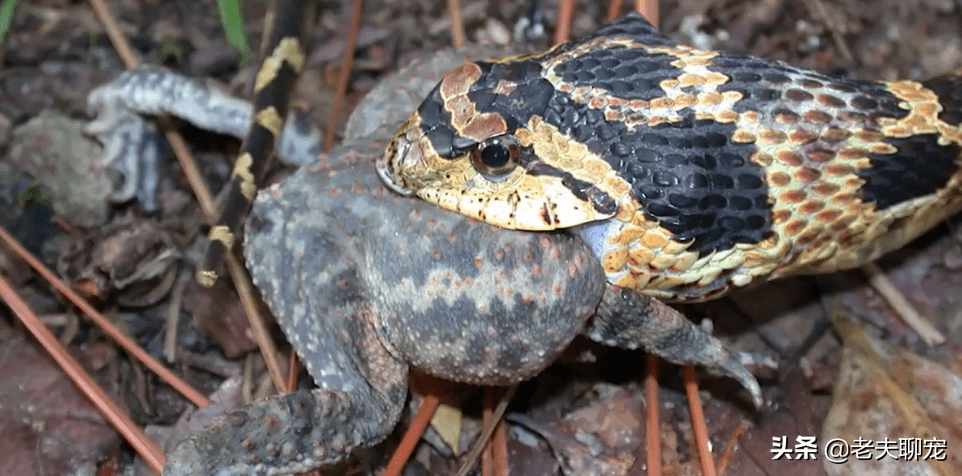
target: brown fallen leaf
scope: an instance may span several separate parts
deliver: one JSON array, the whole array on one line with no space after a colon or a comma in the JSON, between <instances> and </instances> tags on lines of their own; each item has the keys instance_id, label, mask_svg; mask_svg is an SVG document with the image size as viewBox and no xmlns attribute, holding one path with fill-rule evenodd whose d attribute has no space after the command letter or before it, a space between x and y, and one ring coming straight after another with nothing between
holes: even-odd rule
<instances>
[{"instance_id":1,"label":"brown fallen leaf","mask_svg":"<svg viewBox=\"0 0 962 476\"><path fill-rule=\"evenodd\" d=\"M98 411L52 361L31 341L24 338L22 331L12 328L0 319L0 474L39 476L68 473L71 468L93 468L98 460L119 450L120 437Z\"/></svg>"},{"instance_id":2,"label":"brown fallen leaf","mask_svg":"<svg viewBox=\"0 0 962 476\"><path fill-rule=\"evenodd\" d=\"M881 475L932 475L945 476L962 474L962 377L942 366L903 349L892 346L871 336L847 317L837 313L833 318L837 330L844 342L842 359L833 393L832 406L823 423L819 456L830 475L876 474ZM846 461L840 464L830 462L825 451L826 444L847 454ZM845 442L846 447L830 442Z\"/></svg>"}]
</instances>

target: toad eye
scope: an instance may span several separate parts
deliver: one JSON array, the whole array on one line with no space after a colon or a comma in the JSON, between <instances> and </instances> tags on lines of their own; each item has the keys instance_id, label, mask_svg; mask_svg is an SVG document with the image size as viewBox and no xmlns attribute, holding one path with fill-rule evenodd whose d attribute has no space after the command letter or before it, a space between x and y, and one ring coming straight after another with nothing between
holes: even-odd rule
<instances>
[{"instance_id":1,"label":"toad eye","mask_svg":"<svg viewBox=\"0 0 962 476\"><path fill-rule=\"evenodd\" d=\"M520 145L515 137L508 135L501 135L486 140L477 144L470 152L472 164L476 170L490 180L497 180L502 179L510 173L517 166L521 151Z\"/></svg>"}]
</instances>

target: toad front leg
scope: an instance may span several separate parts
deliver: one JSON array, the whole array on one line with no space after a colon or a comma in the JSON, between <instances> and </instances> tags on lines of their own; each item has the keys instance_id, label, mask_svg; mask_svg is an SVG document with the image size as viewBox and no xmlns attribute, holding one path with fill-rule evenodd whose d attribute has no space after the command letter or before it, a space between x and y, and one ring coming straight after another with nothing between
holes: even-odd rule
<instances>
[{"instance_id":1,"label":"toad front leg","mask_svg":"<svg viewBox=\"0 0 962 476\"><path fill-rule=\"evenodd\" d=\"M748 390L756 407L762 407L761 389L755 377L747 370L746 366L777 367L777 363L769 356L731 350L711 335L710 329L696 326L681 313L657 299L615 286L609 286L595 315L585 330L586 335L596 341L609 346L631 349L643 349L676 364L699 365L713 375L732 377Z\"/></svg>"}]
</instances>

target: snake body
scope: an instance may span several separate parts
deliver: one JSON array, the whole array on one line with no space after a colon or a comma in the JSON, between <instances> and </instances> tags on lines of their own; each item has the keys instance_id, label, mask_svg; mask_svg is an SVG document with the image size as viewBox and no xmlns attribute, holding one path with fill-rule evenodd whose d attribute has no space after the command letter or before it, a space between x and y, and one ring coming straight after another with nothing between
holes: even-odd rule
<instances>
[{"instance_id":1,"label":"snake body","mask_svg":"<svg viewBox=\"0 0 962 476\"><path fill-rule=\"evenodd\" d=\"M273 14L268 17L269 24L262 46L263 59L254 79L253 104L253 120L241 144L239 153L226 188L225 196L217 222L211 228L208 235L210 241L202 261L195 273L196 280L205 287L213 286L219 275L219 270L231 250L242 221L248 214L257 190L257 184L261 183L276 143L280 140L290 104L290 97L299 74L307 60L301 40L312 2L301 0L277 0L273 6Z\"/></svg>"},{"instance_id":2,"label":"snake body","mask_svg":"<svg viewBox=\"0 0 962 476\"><path fill-rule=\"evenodd\" d=\"M542 53L467 64L447 74L399 130L377 165L380 175L391 188L502 227L532 230L571 229L589 243L612 284L668 300L693 301L711 299L756 281L803 273L819 273L858 266L910 241L962 207L962 77L957 73L922 81L869 82L841 79L761 58L693 48L674 43L637 14L630 14L580 41L563 44Z\"/></svg>"}]
</instances>

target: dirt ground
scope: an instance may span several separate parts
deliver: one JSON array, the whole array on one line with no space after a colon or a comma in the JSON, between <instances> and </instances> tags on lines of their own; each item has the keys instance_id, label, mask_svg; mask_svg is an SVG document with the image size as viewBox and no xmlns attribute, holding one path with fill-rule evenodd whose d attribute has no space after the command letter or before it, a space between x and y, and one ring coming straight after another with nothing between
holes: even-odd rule
<instances>
[{"instance_id":1,"label":"dirt ground","mask_svg":"<svg viewBox=\"0 0 962 476\"><path fill-rule=\"evenodd\" d=\"M79 203L59 203L57 185L46 180L69 154L52 146L52 136L86 119L86 94L123 69L88 3L61 0L21 1L8 36L0 47L0 223L156 357L163 358L165 323L172 312L181 312L177 360L169 365L205 394L227 376L247 374L256 395L264 395L264 372L233 292L224 287L208 291L178 284L199 260L203 220L179 167L173 162L163 165L158 212L144 213L136 203L107 204L104 184L90 183L90 196ZM725 474L826 474L821 461L771 461L772 437L816 436L826 426L843 355L840 332L828 325L823 296L834 292L867 333L947 367L957 380L962 362L962 252L956 218L880 261L885 273L930 322L946 336L948 342L931 348L905 326L858 272L777 282L685 310L691 319L712 318L716 331L736 347L779 356L781 371L759 373L768 406L756 414L732 381L702 379L708 426L717 457L735 436L738 442ZM826 73L862 79L921 79L962 69L962 2L955 0L756 0L662 0L660 29L683 44L769 57ZM539 422L538 427L509 433L512 474L558 474L558 457L583 446L579 434L590 432L605 451L592 457L625 462L626 474L644 474L643 353L609 350L578 340L565 360L520 387L510 412L522 412ZM4 305L0 310L0 474L112 474L133 461L132 453L42 353ZM159 428L171 425L190 404L115 347L2 244L0 271L139 424ZM214 1L118 1L108 5L144 62L161 63L193 76L217 78L240 96L248 89L251 67L237 68L238 55L226 44ZM443 2L368 0L346 103L349 110L383 76L416 53L448 47L452 39ZM334 102L333 87L345 42L350 2L322 2L321 18L311 33L309 63L295 98L323 127ZM696 474L698 465L677 367L663 365L661 399L663 458L671 474ZM505 42L529 2L463 0L464 20L469 42ZM182 127L212 189L226 182L238 141ZM458 466L439 437L429 435L405 474L454 474ZM571 29L575 38L601 25L607 8L600 2L580 2ZM254 49L259 43L265 5L246 1L244 14ZM464 404L467 439L476 436L479 405L476 389L467 389ZM557 1L539 1L549 33L555 31ZM392 447L390 440L371 460L376 468ZM29 122L42 120L39 133L17 133ZM962 423L943 438L962 444ZM927 368L924 374L937 382L953 378ZM209 308L225 309L223 321L203 314Z\"/></svg>"}]
</instances>

